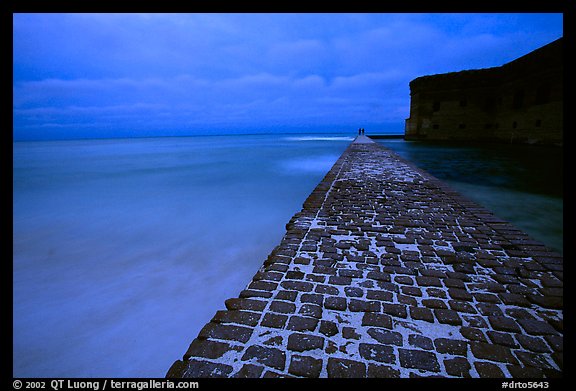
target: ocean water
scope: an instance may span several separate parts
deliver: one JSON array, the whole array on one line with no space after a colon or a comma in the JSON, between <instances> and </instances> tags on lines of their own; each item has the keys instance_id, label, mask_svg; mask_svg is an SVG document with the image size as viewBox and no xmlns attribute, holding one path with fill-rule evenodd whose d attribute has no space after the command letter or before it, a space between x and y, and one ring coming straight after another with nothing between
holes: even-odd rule
<instances>
[{"instance_id":1,"label":"ocean water","mask_svg":"<svg viewBox=\"0 0 576 391\"><path fill-rule=\"evenodd\" d=\"M249 135L233 136L33 142L13 143L13 377L162 377L216 311L224 308L224 299L237 296L283 236L287 222L353 139L353 135ZM562 188L549 172L554 168L546 151L540 154L504 151L498 155L479 146L467 149L448 145L431 145L384 139L382 143L436 175L524 229L528 227L552 246L562 246Z\"/></svg>"},{"instance_id":2,"label":"ocean water","mask_svg":"<svg viewBox=\"0 0 576 391\"><path fill-rule=\"evenodd\" d=\"M353 139L345 136L233 136L33 142L18 142L13 145L14 192L13 197L13 377L163 377L173 361L182 356L203 325L223 306L224 300L238 295L285 233L285 225Z\"/></svg>"},{"instance_id":3,"label":"ocean water","mask_svg":"<svg viewBox=\"0 0 576 391\"><path fill-rule=\"evenodd\" d=\"M554 250L563 253L563 148L528 145L485 144L481 143L476 144L449 142L437 142L405 141L401 139L383 139L377 141L442 180L468 198L482 205Z\"/></svg>"}]
</instances>

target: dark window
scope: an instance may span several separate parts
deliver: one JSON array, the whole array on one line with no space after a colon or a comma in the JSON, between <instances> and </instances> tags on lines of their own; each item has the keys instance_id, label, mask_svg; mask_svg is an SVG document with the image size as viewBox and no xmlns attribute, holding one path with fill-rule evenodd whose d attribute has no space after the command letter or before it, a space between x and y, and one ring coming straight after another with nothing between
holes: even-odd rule
<instances>
[{"instance_id":1,"label":"dark window","mask_svg":"<svg viewBox=\"0 0 576 391\"><path fill-rule=\"evenodd\" d=\"M460 123L458 127L460 128L458 129L464 129L466 128L466 124L462 123Z\"/></svg>"},{"instance_id":2,"label":"dark window","mask_svg":"<svg viewBox=\"0 0 576 391\"><path fill-rule=\"evenodd\" d=\"M524 104L524 91L523 89L519 89L515 91L513 98L513 108L516 109L521 109Z\"/></svg>"},{"instance_id":3,"label":"dark window","mask_svg":"<svg viewBox=\"0 0 576 391\"><path fill-rule=\"evenodd\" d=\"M492 124L490 123L486 123L484 127L486 129L490 129L492 128Z\"/></svg>"},{"instance_id":4,"label":"dark window","mask_svg":"<svg viewBox=\"0 0 576 391\"><path fill-rule=\"evenodd\" d=\"M536 91L535 105L536 104L542 104L549 103L550 99L550 87L546 85L540 85Z\"/></svg>"},{"instance_id":5,"label":"dark window","mask_svg":"<svg viewBox=\"0 0 576 391\"><path fill-rule=\"evenodd\" d=\"M489 97L488 99L487 97L484 103L484 109L487 111L492 111L495 109L496 105L496 99L492 97Z\"/></svg>"},{"instance_id":6,"label":"dark window","mask_svg":"<svg viewBox=\"0 0 576 391\"><path fill-rule=\"evenodd\" d=\"M433 129L439 129L439 124L433 124Z\"/></svg>"},{"instance_id":7,"label":"dark window","mask_svg":"<svg viewBox=\"0 0 576 391\"><path fill-rule=\"evenodd\" d=\"M467 105L467 100L465 99L461 99L459 103L460 105L460 107L466 107Z\"/></svg>"},{"instance_id":8,"label":"dark window","mask_svg":"<svg viewBox=\"0 0 576 391\"><path fill-rule=\"evenodd\" d=\"M541 119L537 119L535 123L536 128L537 127L541 127L542 123L542 120Z\"/></svg>"},{"instance_id":9,"label":"dark window","mask_svg":"<svg viewBox=\"0 0 576 391\"><path fill-rule=\"evenodd\" d=\"M512 125L513 129L516 129L518 125L518 124L515 120Z\"/></svg>"},{"instance_id":10,"label":"dark window","mask_svg":"<svg viewBox=\"0 0 576 391\"><path fill-rule=\"evenodd\" d=\"M435 112L440 110L440 101L434 101L433 104L433 111Z\"/></svg>"}]
</instances>

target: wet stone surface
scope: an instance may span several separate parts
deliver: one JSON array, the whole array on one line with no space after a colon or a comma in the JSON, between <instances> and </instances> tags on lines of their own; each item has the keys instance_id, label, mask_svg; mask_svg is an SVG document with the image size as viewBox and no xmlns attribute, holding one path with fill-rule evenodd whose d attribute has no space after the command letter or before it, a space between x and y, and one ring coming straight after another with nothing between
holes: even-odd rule
<instances>
[{"instance_id":1,"label":"wet stone surface","mask_svg":"<svg viewBox=\"0 0 576 391\"><path fill-rule=\"evenodd\" d=\"M561 376L563 363L563 258L476 204L466 199L435 178L363 136L352 143L306 200L302 209L286 225L286 234L239 296L226 300L225 305L203 329L168 371L167 377L402 377L494 377L541 378Z\"/></svg>"}]
</instances>

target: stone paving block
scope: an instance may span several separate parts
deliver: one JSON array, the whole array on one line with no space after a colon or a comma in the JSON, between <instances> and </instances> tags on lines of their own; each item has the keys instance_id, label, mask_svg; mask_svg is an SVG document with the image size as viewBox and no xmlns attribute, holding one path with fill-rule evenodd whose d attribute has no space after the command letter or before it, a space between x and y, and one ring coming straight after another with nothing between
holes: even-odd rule
<instances>
[{"instance_id":1,"label":"stone paving block","mask_svg":"<svg viewBox=\"0 0 576 391\"><path fill-rule=\"evenodd\" d=\"M288 342L288 350L296 351L301 352L309 350L319 349L323 349L324 343L324 338L319 336L312 335L301 333L294 333L289 335Z\"/></svg>"},{"instance_id":2,"label":"stone paving block","mask_svg":"<svg viewBox=\"0 0 576 391\"><path fill-rule=\"evenodd\" d=\"M334 336L334 335L338 334L338 327L335 322L323 320L320 322L320 326L319 330L320 332L328 337Z\"/></svg>"},{"instance_id":3,"label":"stone paving block","mask_svg":"<svg viewBox=\"0 0 576 391\"><path fill-rule=\"evenodd\" d=\"M362 326L369 326L380 327L390 329L392 328L392 318L388 315L384 314L372 313L365 313L362 319Z\"/></svg>"},{"instance_id":4,"label":"stone paving block","mask_svg":"<svg viewBox=\"0 0 576 391\"><path fill-rule=\"evenodd\" d=\"M270 305L270 311L277 312L277 313L290 314L294 313L296 309L296 305L292 303L281 301L273 301Z\"/></svg>"},{"instance_id":5,"label":"stone paving block","mask_svg":"<svg viewBox=\"0 0 576 391\"><path fill-rule=\"evenodd\" d=\"M444 324L457 325L462 325L462 320L456 311L448 309L434 309L433 312L439 322Z\"/></svg>"},{"instance_id":6,"label":"stone paving block","mask_svg":"<svg viewBox=\"0 0 576 391\"><path fill-rule=\"evenodd\" d=\"M183 359L187 360L192 357L199 357L212 359L216 359L224 355L226 352L235 350L238 351L242 350L241 347L222 342L207 340L195 339L191 344L186 353L184 354Z\"/></svg>"},{"instance_id":7,"label":"stone paving block","mask_svg":"<svg viewBox=\"0 0 576 391\"><path fill-rule=\"evenodd\" d=\"M291 374L298 376L310 378L318 378L320 374L322 367L322 360L307 356L292 355L288 371Z\"/></svg>"},{"instance_id":8,"label":"stone paving block","mask_svg":"<svg viewBox=\"0 0 576 391\"><path fill-rule=\"evenodd\" d=\"M202 339L206 339L211 338L225 340L235 341L245 343L248 341L253 332L252 328L238 326L234 325L220 324L210 322L202 329L198 335L198 338Z\"/></svg>"},{"instance_id":9,"label":"stone paving block","mask_svg":"<svg viewBox=\"0 0 576 391\"><path fill-rule=\"evenodd\" d=\"M489 360L501 362L511 364L518 364L518 362L512 353L511 349L500 345L496 345L482 342L472 341L470 343L470 347L473 354L476 358Z\"/></svg>"},{"instance_id":10,"label":"stone paving block","mask_svg":"<svg viewBox=\"0 0 576 391\"><path fill-rule=\"evenodd\" d=\"M450 359L444 359L444 365L446 369L446 373L453 376L468 378L471 377L470 372L471 366L467 359L462 357L458 357Z\"/></svg>"},{"instance_id":11,"label":"stone paving block","mask_svg":"<svg viewBox=\"0 0 576 391\"><path fill-rule=\"evenodd\" d=\"M528 319L522 319L518 321L526 333L533 335L554 335L559 333L550 325L546 322L538 320Z\"/></svg>"},{"instance_id":12,"label":"stone paving block","mask_svg":"<svg viewBox=\"0 0 576 391\"><path fill-rule=\"evenodd\" d=\"M327 373L329 378L362 378L366 377L366 364L362 362L347 359L335 358L329 358L327 365Z\"/></svg>"},{"instance_id":13,"label":"stone paving block","mask_svg":"<svg viewBox=\"0 0 576 391\"><path fill-rule=\"evenodd\" d=\"M496 365L492 363L486 362L475 362L474 365L478 373L481 378L505 378L504 374L500 368Z\"/></svg>"},{"instance_id":14,"label":"stone paving block","mask_svg":"<svg viewBox=\"0 0 576 391\"><path fill-rule=\"evenodd\" d=\"M193 378L224 378L229 376L233 370L233 367L223 364L206 361L196 360L195 359L187 362L188 365L185 371L185 376Z\"/></svg>"},{"instance_id":15,"label":"stone paving block","mask_svg":"<svg viewBox=\"0 0 576 391\"><path fill-rule=\"evenodd\" d=\"M237 378L259 378L264 370L264 368L265 367L252 364L244 364L240 370L232 377Z\"/></svg>"},{"instance_id":16,"label":"stone paving block","mask_svg":"<svg viewBox=\"0 0 576 391\"><path fill-rule=\"evenodd\" d=\"M257 345L253 345L248 347L248 348L242 357L242 361L254 360L259 363L279 370L281 371L284 370L286 361L286 356L285 352L279 349L275 348L266 347Z\"/></svg>"},{"instance_id":17,"label":"stone paving block","mask_svg":"<svg viewBox=\"0 0 576 391\"><path fill-rule=\"evenodd\" d=\"M513 338L511 334L502 332L495 331L489 330L491 331L487 331L487 335L492 343L505 346L512 348L518 348L519 346L515 339Z\"/></svg>"},{"instance_id":18,"label":"stone paving block","mask_svg":"<svg viewBox=\"0 0 576 391\"><path fill-rule=\"evenodd\" d=\"M434 322L434 317L433 313L430 309L411 306L409 308L412 319L419 320L424 320L431 323Z\"/></svg>"},{"instance_id":19,"label":"stone paving block","mask_svg":"<svg viewBox=\"0 0 576 391\"><path fill-rule=\"evenodd\" d=\"M465 341L461 341L452 339L442 338L438 338L434 340L434 344L436 348L436 352L443 353L454 355L466 356L467 352L467 344Z\"/></svg>"},{"instance_id":20,"label":"stone paving block","mask_svg":"<svg viewBox=\"0 0 576 391\"><path fill-rule=\"evenodd\" d=\"M399 358L401 366L407 368L420 369L435 372L440 372L440 367L436 355L430 351L403 349L398 349L399 353Z\"/></svg>"},{"instance_id":21,"label":"stone paving block","mask_svg":"<svg viewBox=\"0 0 576 391\"><path fill-rule=\"evenodd\" d=\"M288 316L286 315L271 313L266 313L260 324L263 326L267 327L276 328L284 328L288 319Z\"/></svg>"},{"instance_id":22,"label":"stone paving block","mask_svg":"<svg viewBox=\"0 0 576 391\"><path fill-rule=\"evenodd\" d=\"M306 317L298 316L291 316L286 327L288 330L299 331L311 331L315 330L315 329L318 324L319 320L315 318Z\"/></svg>"},{"instance_id":23,"label":"stone paving block","mask_svg":"<svg viewBox=\"0 0 576 391\"><path fill-rule=\"evenodd\" d=\"M415 334L410 334L409 336L409 340L408 340L410 345L420 349L429 350L435 349L434 348L433 341L429 338L421 335Z\"/></svg>"},{"instance_id":24,"label":"stone paving block","mask_svg":"<svg viewBox=\"0 0 576 391\"><path fill-rule=\"evenodd\" d=\"M375 328L369 328L368 333L371 337L377 341L382 344L388 345L392 345L403 346L403 337L400 333L393 331L386 330Z\"/></svg>"},{"instance_id":25,"label":"stone paving block","mask_svg":"<svg viewBox=\"0 0 576 391\"><path fill-rule=\"evenodd\" d=\"M400 371L391 366L374 364L370 363L368 366L368 378L400 378Z\"/></svg>"},{"instance_id":26,"label":"stone paving block","mask_svg":"<svg viewBox=\"0 0 576 391\"><path fill-rule=\"evenodd\" d=\"M444 184L379 145L352 143L286 226L287 233L238 297L225 301L227 311L219 311L200 332L181 360L175 361L166 376L205 377L435 377L503 377L535 378L563 376L563 259L481 207L466 199Z\"/></svg>"}]
</instances>

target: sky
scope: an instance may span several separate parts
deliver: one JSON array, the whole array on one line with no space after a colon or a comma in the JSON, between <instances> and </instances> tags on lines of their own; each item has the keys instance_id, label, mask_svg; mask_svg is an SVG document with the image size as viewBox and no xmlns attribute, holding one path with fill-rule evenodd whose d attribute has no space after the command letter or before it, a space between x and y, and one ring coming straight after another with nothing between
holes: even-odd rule
<instances>
[{"instance_id":1,"label":"sky","mask_svg":"<svg viewBox=\"0 0 576 391\"><path fill-rule=\"evenodd\" d=\"M403 132L404 120L409 117L410 81L424 75L499 66L563 36L563 16L557 13L373 14L265 14L86 14L13 14L13 135L16 140L170 136L216 134L291 132L305 133L354 131L363 126L367 133Z\"/></svg>"}]
</instances>

